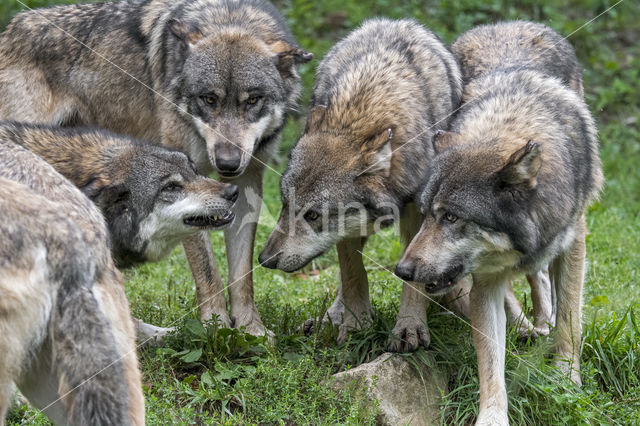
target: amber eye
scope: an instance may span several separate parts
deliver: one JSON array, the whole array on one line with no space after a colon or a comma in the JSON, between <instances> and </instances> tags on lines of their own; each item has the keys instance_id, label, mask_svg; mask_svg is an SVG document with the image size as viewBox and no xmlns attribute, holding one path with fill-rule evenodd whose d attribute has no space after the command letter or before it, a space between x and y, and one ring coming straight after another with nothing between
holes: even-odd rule
<instances>
[{"instance_id":1,"label":"amber eye","mask_svg":"<svg viewBox=\"0 0 640 426\"><path fill-rule=\"evenodd\" d=\"M209 95L205 95L201 97L204 102L209 105L215 105L216 103L216 97Z\"/></svg>"},{"instance_id":2,"label":"amber eye","mask_svg":"<svg viewBox=\"0 0 640 426\"><path fill-rule=\"evenodd\" d=\"M320 216L318 213L312 210L306 212L304 216L305 220L312 222L313 221L317 220Z\"/></svg>"},{"instance_id":3,"label":"amber eye","mask_svg":"<svg viewBox=\"0 0 640 426\"><path fill-rule=\"evenodd\" d=\"M255 105L257 103L260 98L256 96L257 97L252 97L250 98L246 101L248 105Z\"/></svg>"},{"instance_id":4,"label":"amber eye","mask_svg":"<svg viewBox=\"0 0 640 426\"><path fill-rule=\"evenodd\" d=\"M444 216L444 219L449 222L451 223L455 223L458 219L458 217L450 213L446 213Z\"/></svg>"}]
</instances>

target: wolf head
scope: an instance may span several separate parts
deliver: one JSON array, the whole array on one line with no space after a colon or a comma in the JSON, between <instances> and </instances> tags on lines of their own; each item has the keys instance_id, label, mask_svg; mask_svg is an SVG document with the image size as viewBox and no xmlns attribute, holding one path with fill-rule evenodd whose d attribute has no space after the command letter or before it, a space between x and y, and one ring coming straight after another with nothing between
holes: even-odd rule
<instances>
[{"instance_id":1,"label":"wolf head","mask_svg":"<svg viewBox=\"0 0 640 426\"><path fill-rule=\"evenodd\" d=\"M499 274L518 265L524 255L529 254L539 243L538 230L527 206L534 201L536 195L537 177L542 161L542 146L532 141L525 142L505 159L486 142L456 144L461 135L447 133L440 136L436 150L443 150L433 161L434 165L421 199L424 221L420 230L407 248L395 271L398 276L405 280L425 283L427 291L433 293L445 292L465 275L476 272L491 274Z\"/></svg>"},{"instance_id":2,"label":"wolf head","mask_svg":"<svg viewBox=\"0 0 640 426\"><path fill-rule=\"evenodd\" d=\"M385 184L391 170L391 141L393 137L393 129L384 128L364 140L348 132L312 131L320 106L311 113L306 131L292 152L290 161L281 181L281 195L283 207L277 226L270 236L264 249L259 258L263 266L280 269L290 272L300 268L344 238L370 235L382 227L392 224L398 215L398 202L387 189Z\"/></svg>"},{"instance_id":3,"label":"wolf head","mask_svg":"<svg viewBox=\"0 0 640 426\"><path fill-rule=\"evenodd\" d=\"M152 145L136 143L114 155L108 167L81 188L101 209L106 219L110 232L113 256L118 266L123 267L147 261L157 261L166 255L183 239L201 230L220 229L234 219L231 209L238 195L237 187L206 178L196 173L195 165L183 153L169 150Z\"/></svg>"},{"instance_id":4,"label":"wolf head","mask_svg":"<svg viewBox=\"0 0 640 426\"><path fill-rule=\"evenodd\" d=\"M192 147L189 154L197 163L199 170L208 172L213 168L222 175L232 177L243 173L252 157L261 147L269 137L276 137L283 125L286 112L293 107L300 90L300 79L296 70L297 65L311 60L314 55L281 40L265 40L239 27L227 28L205 36L197 26L171 19L168 24L174 36L181 41L180 46L186 52L178 89L181 108L188 113L187 118L204 141L205 147Z\"/></svg>"}]
</instances>

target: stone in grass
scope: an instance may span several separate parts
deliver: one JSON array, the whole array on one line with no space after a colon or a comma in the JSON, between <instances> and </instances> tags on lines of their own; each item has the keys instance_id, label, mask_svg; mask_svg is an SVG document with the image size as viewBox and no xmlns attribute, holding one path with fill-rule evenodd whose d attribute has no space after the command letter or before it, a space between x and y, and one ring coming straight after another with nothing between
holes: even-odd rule
<instances>
[{"instance_id":1,"label":"stone in grass","mask_svg":"<svg viewBox=\"0 0 640 426\"><path fill-rule=\"evenodd\" d=\"M446 376L439 370L435 368L435 361L432 356L426 354L433 368L420 361L415 362L420 371L404 357L389 353L384 353L372 362L364 364L350 370L334 375L336 388L343 389L354 385L358 391L366 392L367 398L372 404L378 400L378 423L386 425L410 425L415 426L437 424L440 416L439 405L442 395L446 390Z\"/></svg>"}]
</instances>

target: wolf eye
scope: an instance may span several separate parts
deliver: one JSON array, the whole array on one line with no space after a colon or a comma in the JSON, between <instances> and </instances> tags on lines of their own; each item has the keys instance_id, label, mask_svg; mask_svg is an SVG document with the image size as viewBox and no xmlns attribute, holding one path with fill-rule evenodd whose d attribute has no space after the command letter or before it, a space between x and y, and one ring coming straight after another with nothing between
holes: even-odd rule
<instances>
[{"instance_id":1,"label":"wolf eye","mask_svg":"<svg viewBox=\"0 0 640 426\"><path fill-rule=\"evenodd\" d=\"M446 222L455 223L458 219L458 217L450 213L446 213L444 216L444 220L448 221Z\"/></svg>"},{"instance_id":2,"label":"wolf eye","mask_svg":"<svg viewBox=\"0 0 640 426\"><path fill-rule=\"evenodd\" d=\"M169 183L162 188L162 191L171 192L176 192L182 190L182 186L179 184L174 182L170 182L172 183Z\"/></svg>"},{"instance_id":3,"label":"wolf eye","mask_svg":"<svg viewBox=\"0 0 640 426\"><path fill-rule=\"evenodd\" d=\"M217 100L215 96L209 95L204 95L200 97L206 104L211 105L215 105Z\"/></svg>"},{"instance_id":4,"label":"wolf eye","mask_svg":"<svg viewBox=\"0 0 640 426\"><path fill-rule=\"evenodd\" d=\"M260 97L258 96L253 96L255 97L251 97L246 101L248 105L254 105L259 101Z\"/></svg>"},{"instance_id":5,"label":"wolf eye","mask_svg":"<svg viewBox=\"0 0 640 426\"><path fill-rule=\"evenodd\" d=\"M318 219L320 216L318 213L312 210L311 210L307 212L306 212L304 216L305 220L312 222Z\"/></svg>"}]
</instances>

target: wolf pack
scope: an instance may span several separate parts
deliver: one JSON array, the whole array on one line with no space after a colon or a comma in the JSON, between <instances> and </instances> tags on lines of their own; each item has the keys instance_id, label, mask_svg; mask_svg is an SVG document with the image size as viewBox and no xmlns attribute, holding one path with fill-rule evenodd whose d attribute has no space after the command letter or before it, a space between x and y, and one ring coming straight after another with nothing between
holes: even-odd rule
<instances>
[{"instance_id":1,"label":"wolf pack","mask_svg":"<svg viewBox=\"0 0 640 426\"><path fill-rule=\"evenodd\" d=\"M144 399L136 355L137 343L161 344L165 329L131 318L120 269L161 260L181 243L194 278L199 318L256 335L274 336L263 324L253 298L254 245L262 198L262 178L277 150L286 119L297 109L302 86L298 68L314 56L297 44L283 17L267 0L121 0L112 2L57 6L18 13L0 36L0 355L0 425L16 388L56 424L142 425L145 420ZM504 371L507 322L515 324L523 338L554 334L556 365L580 386L581 314L585 256L586 210L603 186L596 126L584 101L581 69L571 44L547 26L518 20L477 27L459 36L450 47L417 20L376 18L366 21L337 44L320 61L305 126L281 179L282 214L257 259L262 266L293 273L336 245L341 277L334 302L322 318L303 323L301 331L335 325L339 343L347 340L351 332L371 325L373 315L363 249L369 236L398 222L405 249L393 272L404 281L396 323L386 343L390 352L409 352L430 345L430 331L426 315L428 303L439 303L471 322L480 380L478 425L509 424ZM227 298L212 249L209 231L224 231L228 269ZM534 322L527 318L511 284L524 275L530 285Z\"/></svg>"}]
</instances>

